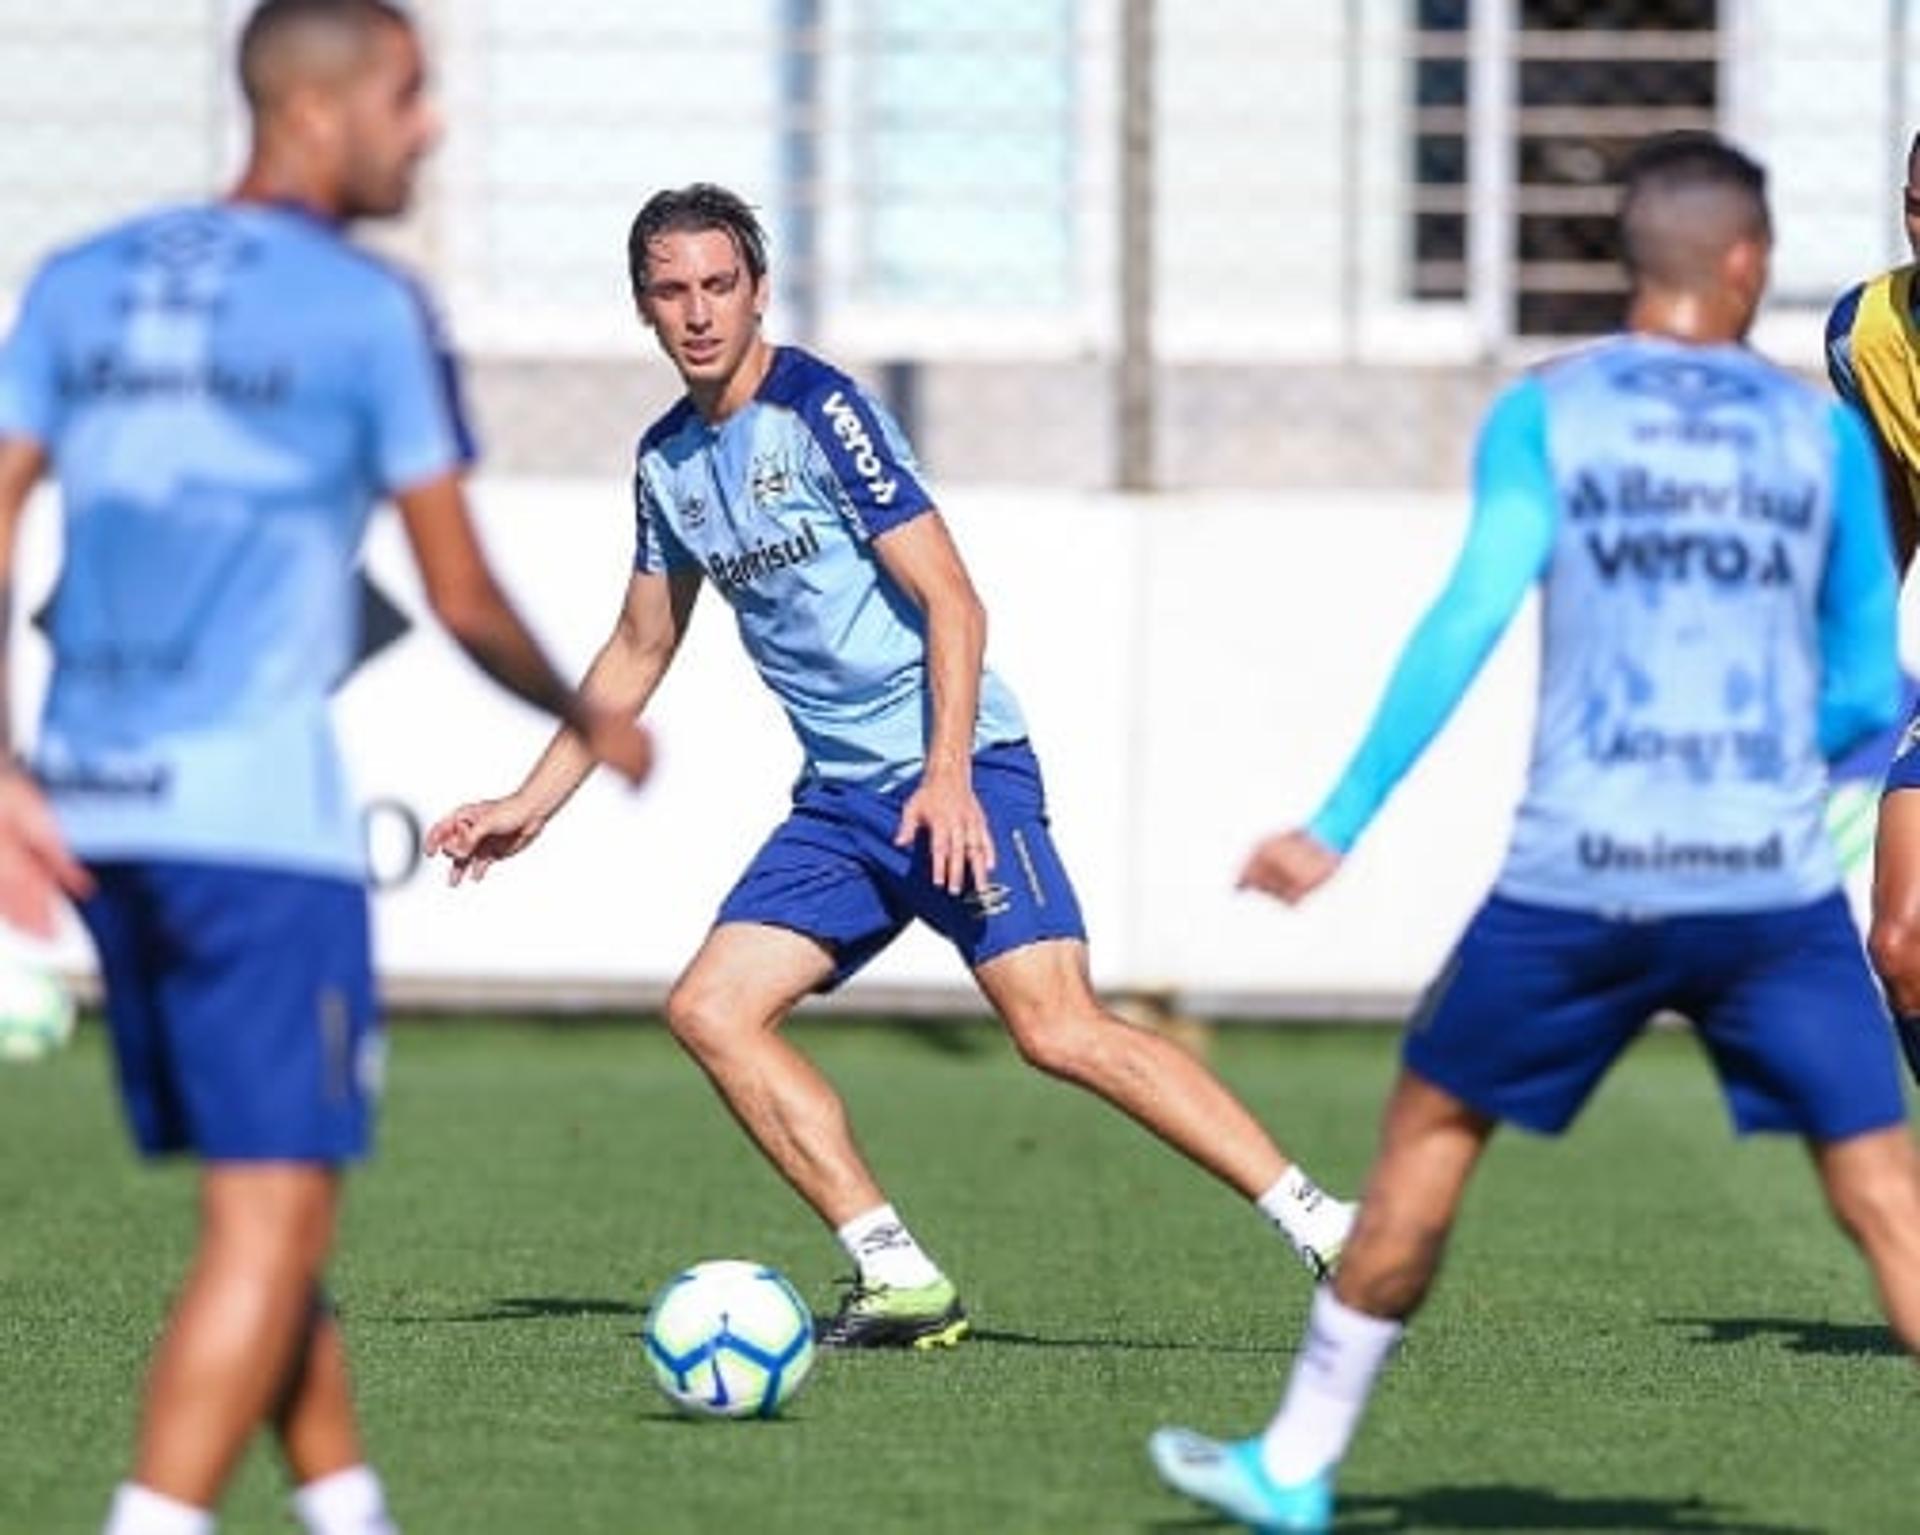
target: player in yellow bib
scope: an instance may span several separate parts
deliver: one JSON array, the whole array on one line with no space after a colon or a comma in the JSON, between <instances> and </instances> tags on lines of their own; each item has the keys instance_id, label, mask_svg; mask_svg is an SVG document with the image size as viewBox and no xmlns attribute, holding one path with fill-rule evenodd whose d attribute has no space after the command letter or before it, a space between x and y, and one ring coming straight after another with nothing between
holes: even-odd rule
<instances>
[{"instance_id":1,"label":"player in yellow bib","mask_svg":"<svg viewBox=\"0 0 1920 1535\"><path fill-rule=\"evenodd\" d=\"M1882 461L1892 541L1900 574L1905 577L1920 539L1920 316L1916 277L1920 277L1920 134L1909 147L1906 180L1901 192L1906 233L1917 262L1895 268L1848 289L1833 307L1826 328L1827 367L1836 391L1860 411ZM1916 1080L1920 1080L1920 794L1904 792L1920 786L1920 713L1908 722L1886 778L1877 827L1870 951L1895 1016L1901 1045Z\"/></svg>"}]
</instances>

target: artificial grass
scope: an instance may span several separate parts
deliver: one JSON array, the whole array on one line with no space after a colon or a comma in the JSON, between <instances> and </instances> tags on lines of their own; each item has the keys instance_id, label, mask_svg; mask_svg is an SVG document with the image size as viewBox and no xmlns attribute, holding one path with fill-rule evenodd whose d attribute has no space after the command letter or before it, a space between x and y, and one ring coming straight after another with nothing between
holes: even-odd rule
<instances>
[{"instance_id":1,"label":"artificial grass","mask_svg":"<svg viewBox=\"0 0 1920 1535\"><path fill-rule=\"evenodd\" d=\"M353 1183L333 1286L349 1333L369 1440L408 1535L631 1531L1140 1531L1215 1527L1153 1481L1140 1446L1159 1422L1251 1432L1276 1403L1310 1295L1305 1273L1249 1209L1098 1103L1036 1076L988 1029L910 1030L808 1021L796 1034L841 1087L883 1184L967 1297L978 1337L950 1354L825 1356L785 1418L768 1423L683 1422L651 1390L635 1340L646 1294L697 1257L747 1256L780 1266L823 1309L842 1261L826 1232L757 1158L691 1066L659 1029L446 1023L397 1028L380 1155ZM1683 1037L1645 1040L1566 1142L1502 1138L1475 1186L1442 1284L1389 1374L1342 1478L1341 1531L1711 1531L1729 1535L1878 1535L1917 1527L1909 1491L1916 1378L1881 1326L1862 1267L1824 1216L1805 1158L1788 1142L1732 1146L1703 1061ZM118 1128L98 1030L59 1059L0 1072L0 1532L93 1531L126 1464L140 1366L188 1248L191 1172L140 1168ZM1316 1175L1344 1192L1363 1174L1394 1053L1385 1033L1241 1029L1219 1036L1216 1065ZM229 1494L223 1530L290 1530L279 1469L262 1446Z\"/></svg>"}]
</instances>

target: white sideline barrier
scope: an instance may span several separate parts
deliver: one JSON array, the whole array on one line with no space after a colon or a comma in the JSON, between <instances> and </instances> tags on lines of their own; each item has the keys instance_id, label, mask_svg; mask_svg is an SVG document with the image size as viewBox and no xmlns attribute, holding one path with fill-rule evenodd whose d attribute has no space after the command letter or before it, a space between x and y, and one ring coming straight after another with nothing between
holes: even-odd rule
<instances>
[{"instance_id":1,"label":"white sideline barrier","mask_svg":"<svg viewBox=\"0 0 1920 1535\"><path fill-rule=\"evenodd\" d=\"M991 658L1022 699L1047 774L1055 831L1086 908L1097 980L1108 989L1164 993L1214 1012L1392 1011L1432 973L1497 864L1524 763L1535 625L1530 611L1516 624L1462 710L1331 888L1298 912L1232 889L1239 862L1255 838L1310 811L1356 740L1403 637L1448 568L1463 524L1463 499L1411 496L1083 495L974 487L952 490L945 506L991 613ZM735 875L782 813L799 754L778 708L750 669L716 594L703 594L688 641L651 714L663 751L655 780L636 796L597 776L527 855L458 892L409 857L416 830L462 799L507 791L547 739L548 725L481 679L428 616L396 518L382 513L368 542L368 569L416 626L342 689L337 718L368 813L381 891L376 904L381 965L392 996L525 1005L655 1002L695 947ZM611 625L629 570L632 528L620 483L481 481L475 491L488 545L506 584L566 667L582 669ZM929 932L912 931L847 991L846 1004L931 1009L970 1004L968 981L951 951ZM26 525L19 612L35 607L57 559L52 499L40 497ZM39 636L16 633L19 716L30 722L46 657ZM70 929L51 953L63 969L88 967L85 939Z\"/></svg>"}]
</instances>

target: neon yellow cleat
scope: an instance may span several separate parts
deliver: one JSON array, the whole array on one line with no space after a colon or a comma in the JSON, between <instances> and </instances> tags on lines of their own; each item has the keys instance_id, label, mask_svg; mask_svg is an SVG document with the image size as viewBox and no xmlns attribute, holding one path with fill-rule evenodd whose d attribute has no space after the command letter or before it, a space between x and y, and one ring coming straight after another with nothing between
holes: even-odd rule
<instances>
[{"instance_id":1,"label":"neon yellow cleat","mask_svg":"<svg viewBox=\"0 0 1920 1535\"><path fill-rule=\"evenodd\" d=\"M834 1315L822 1321L815 1332L818 1346L831 1348L901 1347L922 1350L954 1346L970 1333L970 1323L951 1282L943 1277L929 1284L910 1288L868 1285L855 1279Z\"/></svg>"}]
</instances>

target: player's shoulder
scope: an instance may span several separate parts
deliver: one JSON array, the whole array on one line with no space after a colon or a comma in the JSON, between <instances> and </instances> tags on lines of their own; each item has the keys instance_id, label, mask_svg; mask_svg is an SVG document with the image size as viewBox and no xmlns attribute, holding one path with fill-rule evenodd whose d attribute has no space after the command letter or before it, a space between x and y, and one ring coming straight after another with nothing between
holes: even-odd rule
<instances>
[{"instance_id":1,"label":"player's shoulder","mask_svg":"<svg viewBox=\"0 0 1920 1535\"><path fill-rule=\"evenodd\" d=\"M436 304L421 278L402 264L356 243L341 229L320 218L294 210L277 227L288 244L289 257L330 280L343 298L376 321L420 329L437 348L445 349L447 336Z\"/></svg>"},{"instance_id":2,"label":"player's shoulder","mask_svg":"<svg viewBox=\"0 0 1920 1535\"><path fill-rule=\"evenodd\" d=\"M803 415L809 415L832 408L829 402L836 396L864 399L864 392L847 373L802 347L783 345L776 348L767 375L756 394L759 403Z\"/></svg>"},{"instance_id":3,"label":"player's shoulder","mask_svg":"<svg viewBox=\"0 0 1920 1535\"><path fill-rule=\"evenodd\" d=\"M59 288L111 276L154 253L189 252L202 243L217 217L217 205L195 203L163 205L121 218L56 247L39 262L34 279L36 288Z\"/></svg>"},{"instance_id":4,"label":"player's shoulder","mask_svg":"<svg viewBox=\"0 0 1920 1535\"><path fill-rule=\"evenodd\" d=\"M785 422L787 432L812 441L845 480L849 476L876 483L882 466L895 462L911 468L911 450L900 427L883 405L849 374L800 347L779 347L756 395L756 403Z\"/></svg>"},{"instance_id":5,"label":"player's shoulder","mask_svg":"<svg viewBox=\"0 0 1920 1535\"><path fill-rule=\"evenodd\" d=\"M249 241L275 286L296 288L310 304L327 306L330 322L357 318L361 331L394 329L422 337L437 350L448 350L445 330L435 303L422 280L402 264L355 242L339 223L296 205L276 203L232 203L221 206L240 238Z\"/></svg>"},{"instance_id":6,"label":"player's shoulder","mask_svg":"<svg viewBox=\"0 0 1920 1535\"><path fill-rule=\"evenodd\" d=\"M1864 315L1871 317L1883 304L1889 315L1904 310L1911 319L1915 297L1915 276L1920 267L1911 263L1891 268L1853 284L1841 293L1829 310L1825 331L1829 347L1853 337Z\"/></svg>"},{"instance_id":7,"label":"player's shoulder","mask_svg":"<svg viewBox=\"0 0 1920 1535\"><path fill-rule=\"evenodd\" d=\"M1530 375L1550 393L1559 387L1589 382L1620 394L1651 396L1684 405L1719 405L1764 394L1784 394L1823 404L1826 396L1803 378L1746 343L1693 343L1653 335L1623 333L1595 340L1539 364Z\"/></svg>"},{"instance_id":8,"label":"player's shoulder","mask_svg":"<svg viewBox=\"0 0 1920 1535\"><path fill-rule=\"evenodd\" d=\"M690 428L696 426L699 418L691 398L684 396L654 421L641 433L636 450L636 465L643 463L651 456L670 452L676 442L686 437Z\"/></svg>"},{"instance_id":9,"label":"player's shoulder","mask_svg":"<svg viewBox=\"0 0 1920 1535\"><path fill-rule=\"evenodd\" d=\"M1850 340L1863 299L1871 285L1884 281L1886 274L1878 278L1866 279L1851 285L1838 296L1828 311L1824 328L1825 343L1829 349L1846 346Z\"/></svg>"},{"instance_id":10,"label":"player's shoulder","mask_svg":"<svg viewBox=\"0 0 1920 1535\"><path fill-rule=\"evenodd\" d=\"M1592 385L1606 386L1616 379L1623 367L1631 368L1635 360L1634 338L1625 334L1612 334L1581 341L1534 361L1513 378L1495 398L1495 409L1510 408L1521 402L1533 404Z\"/></svg>"}]
</instances>

